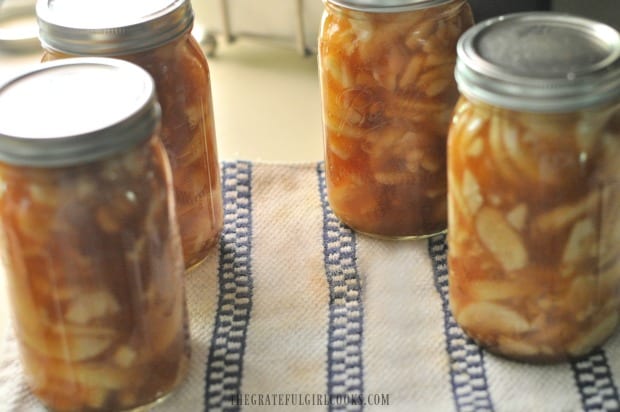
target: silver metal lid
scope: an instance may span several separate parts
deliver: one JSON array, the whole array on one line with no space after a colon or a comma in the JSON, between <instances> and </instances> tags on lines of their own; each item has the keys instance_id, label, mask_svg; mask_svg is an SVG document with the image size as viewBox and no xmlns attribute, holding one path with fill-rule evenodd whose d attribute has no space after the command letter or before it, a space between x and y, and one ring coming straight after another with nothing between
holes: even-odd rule
<instances>
[{"instance_id":1,"label":"silver metal lid","mask_svg":"<svg viewBox=\"0 0 620 412\"><path fill-rule=\"evenodd\" d=\"M467 31L460 39L457 48L458 56L455 74L460 91L467 96L495 105L511 109L538 112L568 112L605 103L620 98L620 33L611 27L594 21L569 15L549 12L519 13L491 19L480 23Z\"/></svg>"},{"instance_id":2,"label":"silver metal lid","mask_svg":"<svg viewBox=\"0 0 620 412\"><path fill-rule=\"evenodd\" d=\"M193 24L194 16L190 0L94 0L90 1L78 0L38 0L36 10L40 30L39 35L44 48L77 55L102 56L110 56L135 53L157 47L170 41L190 30Z\"/></svg>"},{"instance_id":3,"label":"silver metal lid","mask_svg":"<svg viewBox=\"0 0 620 412\"><path fill-rule=\"evenodd\" d=\"M65 166L83 163L111 155L126 149L151 136L160 121L160 108L157 102L154 82L146 71L134 64L110 58L72 58L37 65L0 86L0 161L11 164L40 167Z\"/></svg>"},{"instance_id":4,"label":"silver metal lid","mask_svg":"<svg viewBox=\"0 0 620 412\"><path fill-rule=\"evenodd\" d=\"M348 9L360 11L380 13L387 13L409 11L423 9L436 6L454 1L455 0L323 0L326 2Z\"/></svg>"}]
</instances>

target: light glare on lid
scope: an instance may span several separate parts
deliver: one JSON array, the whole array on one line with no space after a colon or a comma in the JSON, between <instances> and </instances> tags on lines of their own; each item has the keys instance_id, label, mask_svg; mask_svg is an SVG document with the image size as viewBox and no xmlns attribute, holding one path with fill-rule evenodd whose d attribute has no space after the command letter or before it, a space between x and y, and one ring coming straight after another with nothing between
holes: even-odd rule
<instances>
[{"instance_id":1,"label":"light glare on lid","mask_svg":"<svg viewBox=\"0 0 620 412\"><path fill-rule=\"evenodd\" d=\"M0 111L2 118L0 125L0 161L12 164L37 167L67 166L87 162L124 150L153 135L160 120L160 110L152 77L143 69L131 63L115 59L98 58L74 58L38 64L0 86Z\"/></svg>"},{"instance_id":2,"label":"light glare on lid","mask_svg":"<svg viewBox=\"0 0 620 412\"><path fill-rule=\"evenodd\" d=\"M193 24L194 14L189 0L38 0L36 10L40 39L44 48L71 55L82 56L115 56L133 54L159 47L189 32Z\"/></svg>"},{"instance_id":3,"label":"light glare on lid","mask_svg":"<svg viewBox=\"0 0 620 412\"><path fill-rule=\"evenodd\" d=\"M167 8L175 0L151 0L147 1L133 0L114 0L98 1L76 0L47 0L47 7L50 12L58 16L62 16L62 20L67 24L71 24L77 27L115 27L122 26L128 23L137 21L135 19L146 19Z\"/></svg>"},{"instance_id":4,"label":"light glare on lid","mask_svg":"<svg viewBox=\"0 0 620 412\"><path fill-rule=\"evenodd\" d=\"M115 66L89 65L86 71L84 65L75 65L66 67L60 66L53 70L43 71L8 85L2 92L0 100L0 113L12 114L4 117L0 129L0 133L28 138L49 138L71 136L104 128L126 116L142 104L147 87L139 73L123 70ZM94 99L85 100L83 93L86 89Z\"/></svg>"}]
</instances>

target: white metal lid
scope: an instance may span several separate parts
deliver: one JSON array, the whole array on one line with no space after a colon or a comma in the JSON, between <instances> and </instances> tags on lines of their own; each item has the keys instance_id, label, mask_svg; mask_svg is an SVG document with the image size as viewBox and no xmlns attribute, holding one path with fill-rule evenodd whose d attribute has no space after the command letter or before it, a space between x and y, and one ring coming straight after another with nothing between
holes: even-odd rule
<instances>
[{"instance_id":1,"label":"white metal lid","mask_svg":"<svg viewBox=\"0 0 620 412\"><path fill-rule=\"evenodd\" d=\"M367 12L384 13L407 11L422 9L436 6L454 1L455 0L323 0L329 3L334 4L341 7L353 10L363 11Z\"/></svg>"},{"instance_id":2,"label":"white metal lid","mask_svg":"<svg viewBox=\"0 0 620 412\"><path fill-rule=\"evenodd\" d=\"M517 110L540 112L565 112L598 105L620 98L620 33L611 27L588 19L551 12L519 13L491 19L480 23L467 31L461 38L457 46L458 56L455 74L457 82L462 93L490 104Z\"/></svg>"},{"instance_id":3,"label":"white metal lid","mask_svg":"<svg viewBox=\"0 0 620 412\"><path fill-rule=\"evenodd\" d=\"M110 58L72 58L37 65L0 86L0 160L10 164L40 167L63 166L78 164L101 158L126 149L151 136L160 121L160 108L157 102L154 82L146 71L134 64Z\"/></svg>"},{"instance_id":4,"label":"white metal lid","mask_svg":"<svg viewBox=\"0 0 620 412\"><path fill-rule=\"evenodd\" d=\"M39 34L43 47L75 55L110 56L135 53L157 47L170 41L190 30L193 24L194 14L189 0L37 0L36 11L40 30Z\"/></svg>"}]
</instances>

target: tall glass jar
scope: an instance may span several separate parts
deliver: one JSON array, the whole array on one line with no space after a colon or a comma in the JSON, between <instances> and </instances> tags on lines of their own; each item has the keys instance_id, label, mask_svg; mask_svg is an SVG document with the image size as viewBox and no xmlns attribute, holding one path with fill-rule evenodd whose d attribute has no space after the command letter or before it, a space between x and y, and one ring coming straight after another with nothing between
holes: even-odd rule
<instances>
[{"instance_id":1,"label":"tall glass jar","mask_svg":"<svg viewBox=\"0 0 620 412\"><path fill-rule=\"evenodd\" d=\"M456 320L469 336L491 351L511 358L536 362L547 362L585 355L605 341L617 327L620 317L620 89L620 34L610 27L589 20L552 13L527 13L511 15L481 23L466 33L459 42L456 75L462 97L456 108L450 131L448 153L449 189L449 278L451 306Z\"/></svg>"},{"instance_id":2,"label":"tall glass jar","mask_svg":"<svg viewBox=\"0 0 620 412\"><path fill-rule=\"evenodd\" d=\"M109 56L131 61L146 69L155 79L159 101L162 108L162 124L161 137L169 155L173 172L177 209L186 268L190 268L202 261L210 249L217 241L223 225L223 212L221 186L214 123L209 69L207 60L198 43L192 36L193 15L190 0L139 0L123 1L39 0L36 7L40 28L40 36L45 53L42 61L74 56Z\"/></svg>"},{"instance_id":3,"label":"tall glass jar","mask_svg":"<svg viewBox=\"0 0 620 412\"><path fill-rule=\"evenodd\" d=\"M456 58L456 44L460 35L474 23L470 8L465 0L391 0L378 3L367 0L326 0L319 42L319 68L323 113L326 179L328 200L335 214L354 230L379 237L404 238L429 236L444 231L447 224L446 197L446 138L452 111L459 95L453 75Z\"/></svg>"},{"instance_id":4,"label":"tall glass jar","mask_svg":"<svg viewBox=\"0 0 620 412\"><path fill-rule=\"evenodd\" d=\"M120 60L80 58L45 64L24 73L0 88L0 255L6 276L13 320L26 381L35 396L53 411L96 411L127 410L156 402L176 388L187 374L189 351L182 257L168 157L158 136L160 113L151 76L137 66Z\"/></svg>"}]
</instances>

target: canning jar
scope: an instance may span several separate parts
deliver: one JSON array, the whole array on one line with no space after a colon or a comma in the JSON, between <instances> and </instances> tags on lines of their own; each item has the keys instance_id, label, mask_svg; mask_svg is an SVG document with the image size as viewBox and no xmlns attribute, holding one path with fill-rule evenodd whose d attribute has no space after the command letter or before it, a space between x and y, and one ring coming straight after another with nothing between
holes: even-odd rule
<instances>
[{"instance_id":1,"label":"canning jar","mask_svg":"<svg viewBox=\"0 0 620 412\"><path fill-rule=\"evenodd\" d=\"M451 114L459 95L453 75L456 58L456 44L460 35L473 24L470 7L465 0L392 0L377 3L369 0L325 0L319 43L319 70L322 101L327 195L331 207L340 220L357 231L383 238L404 238L428 236L444 231L447 225L446 196L446 141Z\"/></svg>"},{"instance_id":2,"label":"canning jar","mask_svg":"<svg viewBox=\"0 0 620 412\"><path fill-rule=\"evenodd\" d=\"M114 59L78 58L43 64L22 74L0 87L0 242L0 254L5 271L13 321L26 381L33 394L54 411L96 411L127 410L157 401L177 387L186 374L189 355L182 254L174 207L170 167L164 147L158 136L160 113L151 76L136 65Z\"/></svg>"},{"instance_id":3,"label":"canning jar","mask_svg":"<svg viewBox=\"0 0 620 412\"><path fill-rule=\"evenodd\" d=\"M36 7L42 45L44 49L43 61L73 56L108 56L131 61L146 69L155 79L158 97L162 110L162 122L161 137L169 155L173 174L178 217L186 267L190 268L203 260L210 249L217 241L223 225L223 212L221 186L215 133L209 68L206 58L190 31L193 24L193 12L189 0L143 0L119 1L99 0L86 2L79 0L39 0Z\"/></svg>"},{"instance_id":4,"label":"canning jar","mask_svg":"<svg viewBox=\"0 0 620 412\"><path fill-rule=\"evenodd\" d=\"M457 322L470 337L493 352L523 361L548 362L586 355L605 341L617 327L620 313L620 91L620 34L610 27L590 20L559 14L542 12L509 15L481 23L466 33L459 42L456 76L462 96L456 108L448 142L449 203L448 257L451 307Z\"/></svg>"}]
</instances>

